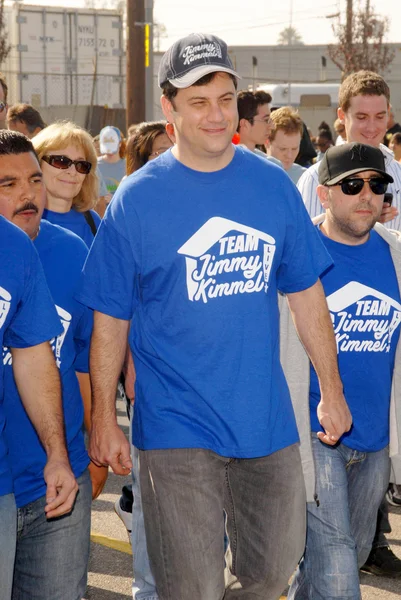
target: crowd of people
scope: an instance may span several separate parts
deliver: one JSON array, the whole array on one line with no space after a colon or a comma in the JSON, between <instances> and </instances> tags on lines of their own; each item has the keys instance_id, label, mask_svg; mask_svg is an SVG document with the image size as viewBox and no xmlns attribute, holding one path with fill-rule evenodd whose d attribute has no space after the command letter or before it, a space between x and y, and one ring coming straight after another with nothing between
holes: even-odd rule
<instances>
[{"instance_id":1,"label":"crowd of people","mask_svg":"<svg viewBox=\"0 0 401 600\"><path fill-rule=\"evenodd\" d=\"M192 34L177 41L162 58L158 72L164 121L132 125L126 137L116 126L106 125L95 138L73 122L45 123L37 109L26 104L7 105L7 82L0 76L0 111L5 128L0 130L0 338L4 350L0 380L0 577L3 600L81 600L85 597L90 547L90 508L105 486L109 468L118 475L132 475L132 485L125 485L114 508L129 532L133 553L133 597L137 600L277 600L290 581L289 600L360 600L359 571L401 578L401 561L388 545L389 504L401 506L401 343L401 131L390 104L390 89L381 75L365 70L350 74L340 86L337 120L331 125L322 121L314 137L293 107L274 107L267 92L243 90L224 41L214 35ZM125 394L132 431L129 442L116 422L116 389Z\"/></svg>"}]
</instances>

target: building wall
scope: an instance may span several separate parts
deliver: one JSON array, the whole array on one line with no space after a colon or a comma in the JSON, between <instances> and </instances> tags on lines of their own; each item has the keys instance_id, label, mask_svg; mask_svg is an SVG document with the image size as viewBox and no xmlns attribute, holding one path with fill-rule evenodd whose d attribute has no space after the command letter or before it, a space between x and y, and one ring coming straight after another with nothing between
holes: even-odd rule
<instances>
[{"instance_id":1,"label":"building wall","mask_svg":"<svg viewBox=\"0 0 401 600\"><path fill-rule=\"evenodd\" d=\"M281 46L233 46L229 48L231 59L242 78L239 84L239 89L244 89L264 83L286 83L290 80L295 83L320 82L341 82L341 73L328 56L326 45L300 45L291 49ZM395 52L395 57L389 72L384 75L391 89L392 103L397 120L401 122L401 44L389 44ZM334 122L336 109L313 109L301 111L306 122L313 130L322 119ZM160 91L157 86L157 71L162 53L156 53L154 60L155 68L154 80L155 84L154 96L155 119L162 118L162 114L159 106ZM323 70L321 57L325 57L327 66ZM257 58L257 68L253 69L253 57Z\"/></svg>"}]
</instances>

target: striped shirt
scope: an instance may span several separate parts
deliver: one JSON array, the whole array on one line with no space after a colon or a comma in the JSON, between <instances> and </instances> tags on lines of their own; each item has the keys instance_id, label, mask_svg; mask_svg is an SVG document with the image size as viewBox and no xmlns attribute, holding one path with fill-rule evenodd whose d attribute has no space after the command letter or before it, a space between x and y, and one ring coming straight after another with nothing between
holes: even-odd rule
<instances>
[{"instance_id":1,"label":"striped shirt","mask_svg":"<svg viewBox=\"0 0 401 600\"><path fill-rule=\"evenodd\" d=\"M313 218L324 212L317 194L319 163L316 163L305 172L298 181L297 186L300 192L310 217ZM380 148L384 155L386 172L390 174L395 182L389 185L387 190L393 194L393 204L398 210L400 214L392 220L384 224L387 228L392 229L401 230L401 164L395 160L391 151L381 143Z\"/></svg>"}]
</instances>

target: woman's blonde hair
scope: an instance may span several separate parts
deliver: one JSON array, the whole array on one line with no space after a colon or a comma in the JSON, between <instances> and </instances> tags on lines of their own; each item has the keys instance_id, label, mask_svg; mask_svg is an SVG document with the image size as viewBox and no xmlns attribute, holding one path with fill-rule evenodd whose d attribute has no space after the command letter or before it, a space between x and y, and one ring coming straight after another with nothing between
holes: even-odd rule
<instances>
[{"instance_id":1,"label":"woman's blonde hair","mask_svg":"<svg viewBox=\"0 0 401 600\"><path fill-rule=\"evenodd\" d=\"M70 145L72 145L83 149L85 160L89 161L92 165L90 173L86 175L79 193L74 197L72 205L75 210L79 212L84 212L94 207L98 199L98 192L99 186L98 177L96 172L97 166L97 158L92 138L89 133L79 126L72 122L68 121L60 121L52 124L45 128L32 139L34 147L40 161L49 151L62 150Z\"/></svg>"}]
</instances>

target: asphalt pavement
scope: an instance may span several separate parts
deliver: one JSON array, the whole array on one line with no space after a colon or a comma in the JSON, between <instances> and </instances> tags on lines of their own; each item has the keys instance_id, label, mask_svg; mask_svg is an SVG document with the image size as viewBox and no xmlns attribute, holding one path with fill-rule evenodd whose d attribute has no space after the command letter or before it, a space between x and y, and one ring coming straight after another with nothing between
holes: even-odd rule
<instances>
[{"instance_id":1,"label":"asphalt pavement","mask_svg":"<svg viewBox=\"0 0 401 600\"><path fill-rule=\"evenodd\" d=\"M122 486L129 481L129 477L119 477L110 472L104 491L93 504L92 511L92 531L91 552L86 600L127 600L132 599L131 587L132 583L132 557L126 529L114 510L115 501L119 498ZM361 574L362 600L401 600L401 579L392 579L365 574ZM392 550L401 560L401 508L390 507L390 520L393 531L388 537ZM123 403L119 400L117 404L119 422L128 437L128 421Z\"/></svg>"}]
</instances>

